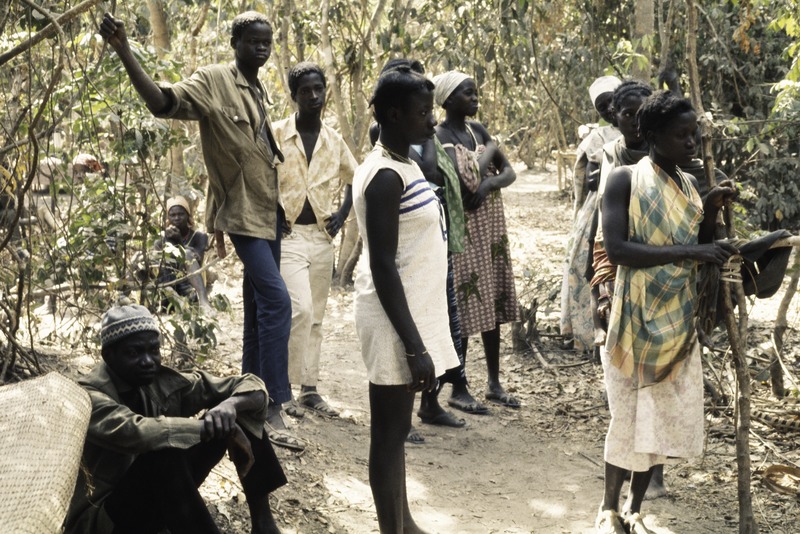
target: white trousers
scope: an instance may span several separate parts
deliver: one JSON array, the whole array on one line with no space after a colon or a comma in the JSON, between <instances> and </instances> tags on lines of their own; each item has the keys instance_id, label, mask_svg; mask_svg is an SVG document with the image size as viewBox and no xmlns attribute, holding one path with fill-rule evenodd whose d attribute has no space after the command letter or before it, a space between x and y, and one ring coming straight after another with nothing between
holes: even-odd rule
<instances>
[{"instance_id":1,"label":"white trousers","mask_svg":"<svg viewBox=\"0 0 800 534\"><path fill-rule=\"evenodd\" d=\"M292 321L289 342L289 365L288 370L290 382L297 385L314 386L318 384L322 336L322 324L331 283L334 257L333 246L326 233L314 225L295 225L292 229L292 233L281 240L281 260L280 271L288 290L292 305Z\"/></svg>"}]
</instances>

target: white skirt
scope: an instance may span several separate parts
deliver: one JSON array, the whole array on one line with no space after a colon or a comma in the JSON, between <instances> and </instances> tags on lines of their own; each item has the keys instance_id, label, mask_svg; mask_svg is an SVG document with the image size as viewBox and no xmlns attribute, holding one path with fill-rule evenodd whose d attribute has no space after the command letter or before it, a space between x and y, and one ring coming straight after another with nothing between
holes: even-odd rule
<instances>
[{"instance_id":1,"label":"white skirt","mask_svg":"<svg viewBox=\"0 0 800 534\"><path fill-rule=\"evenodd\" d=\"M702 372L700 347L697 343L673 380L666 380L645 388L634 388L632 379L622 375L618 368L610 364L610 358L605 348L600 348L611 419L605 443L605 461L615 466L637 472L646 471L652 466L665 463L678 458L684 459L698 456L702 453L704 440L704 417Z\"/></svg>"}]
</instances>

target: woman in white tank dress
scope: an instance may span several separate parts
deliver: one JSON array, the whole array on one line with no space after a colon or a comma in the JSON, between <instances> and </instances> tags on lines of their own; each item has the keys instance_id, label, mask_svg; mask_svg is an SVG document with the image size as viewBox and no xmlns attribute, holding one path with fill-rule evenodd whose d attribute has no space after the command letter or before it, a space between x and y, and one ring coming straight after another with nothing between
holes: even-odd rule
<instances>
[{"instance_id":1,"label":"woman in white tank dress","mask_svg":"<svg viewBox=\"0 0 800 534\"><path fill-rule=\"evenodd\" d=\"M376 119L381 127L379 142L356 172L353 184L354 208L365 247L356 280L355 320L370 384L371 436L369 463L370 482L381 532L422 532L411 517L405 492L405 470L404 445L410 426L415 391L434 390L437 375L460 364L449 333L446 295L447 245L443 214L438 201L417 165L407 158L410 144L421 142L434 135L433 83L405 66L385 72L380 78L371 101Z\"/></svg>"}]
</instances>

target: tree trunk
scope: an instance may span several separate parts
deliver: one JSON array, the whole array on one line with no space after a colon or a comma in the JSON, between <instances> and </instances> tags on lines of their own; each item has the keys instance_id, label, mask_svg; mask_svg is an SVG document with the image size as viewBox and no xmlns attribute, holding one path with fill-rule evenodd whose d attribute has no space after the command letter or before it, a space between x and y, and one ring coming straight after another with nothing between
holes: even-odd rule
<instances>
[{"instance_id":1,"label":"tree trunk","mask_svg":"<svg viewBox=\"0 0 800 534\"><path fill-rule=\"evenodd\" d=\"M203 3L200 7L200 11L197 16L195 24L194 24L190 33L190 57L187 64L188 68L188 72L185 72L186 75L190 75L197 69L197 37L200 33L205 25L210 4L208 3Z\"/></svg>"},{"instance_id":2,"label":"tree trunk","mask_svg":"<svg viewBox=\"0 0 800 534\"><path fill-rule=\"evenodd\" d=\"M732 307L731 291L730 282L722 282L723 296L724 300L723 311L733 357L737 380L738 392L736 403L736 456L738 468L737 491L739 506L739 534L756 534L759 530L752 509L751 482L751 464L749 443L750 421L750 374L745 355L741 348L738 331L738 327Z\"/></svg>"},{"instance_id":3,"label":"tree trunk","mask_svg":"<svg viewBox=\"0 0 800 534\"><path fill-rule=\"evenodd\" d=\"M643 38L652 38L655 32L654 0L638 0L635 4L633 37L638 43L636 52L643 55L647 58L647 65L642 65L635 61L633 65L633 77L644 80L649 80L651 76L650 69L651 60L650 51L645 49L642 45Z\"/></svg>"},{"instance_id":4,"label":"tree trunk","mask_svg":"<svg viewBox=\"0 0 800 534\"><path fill-rule=\"evenodd\" d=\"M704 111L702 100L697 62L697 38L696 34L697 14L694 0L687 0L687 36L686 55L689 68L689 75L691 99L697 113L699 123L702 133L702 156L706 178L710 190L716 183L714 168L715 164L711 144L711 128Z\"/></svg>"},{"instance_id":5,"label":"tree trunk","mask_svg":"<svg viewBox=\"0 0 800 534\"><path fill-rule=\"evenodd\" d=\"M280 76L279 77L281 84L285 93L289 94L288 85L286 75L291 67L292 63L290 52L291 48L289 45L292 23L291 19L295 8L293 0L286 0L285 2L281 2L276 5L276 16L279 30L275 40L278 45L279 54L275 54L275 59L278 64ZM303 36L296 36L296 39L301 39ZM298 62L303 60L299 56Z\"/></svg>"},{"instance_id":6,"label":"tree trunk","mask_svg":"<svg viewBox=\"0 0 800 534\"><path fill-rule=\"evenodd\" d=\"M149 19L153 35L153 39L156 50L157 58L162 59L171 51L171 38L163 0L147 0L147 5L149 12ZM182 148L179 144L170 148L170 171L165 186L167 194L179 194L184 192L188 187L184 165ZM170 128L175 129L181 129L181 123L177 121L170 121ZM175 176L178 180L172 180Z\"/></svg>"},{"instance_id":7,"label":"tree trunk","mask_svg":"<svg viewBox=\"0 0 800 534\"><path fill-rule=\"evenodd\" d=\"M166 52L171 51L171 45L170 34L163 2L162 0L147 0L147 5L149 12L149 20L153 34L153 38L156 48L156 52L159 59L163 58Z\"/></svg>"},{"instance_id":8,"label":"tree trunk","mask_svg":"<svg viewBox=\"0 0 800 534\"><path fill-rule=\"evenodd\" d=\"M344 98L341 91L342 81L337 68L334 52L330 37L329 18L330 0L323 0L321 7L320 35L321 39L321 50L330 96L333 101L339 125L340 133L354 155L360 155L360 150L354 141L352 127L346 110L350 107L345 105Z\"/></svg>"},{"instance_id":9,"label":"tree trunk","mask_svg":"<svg viewBox=\"0 0 800 534\"><path fill-rule=\"evenodd\" d=\"M672 37L675 18L675 0L658 0L658 29L660 44L659 66L658 67L660 72L670 70L674 68L673 61L671 56L672 48ZM663 19L663 13L664 3L667 3L667 8L666 19Z\"/></svg>"}]
</instances>

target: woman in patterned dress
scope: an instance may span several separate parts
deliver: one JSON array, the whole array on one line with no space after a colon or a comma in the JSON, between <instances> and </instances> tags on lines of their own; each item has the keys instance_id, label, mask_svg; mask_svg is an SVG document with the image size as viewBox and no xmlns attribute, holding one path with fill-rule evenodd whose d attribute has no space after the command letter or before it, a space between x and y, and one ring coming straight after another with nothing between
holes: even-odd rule
<instances>
[{"instance_id":1,"label":"woman in patterned dress","mask_svg":"<svg viewBox=\"0 0 800 534\"><path fill-rule=\"evenodd\" d=\"M462 349L466 354L468 337L480 334L483 342L487 365L488 381L485 399L514 408L521 406L517 399L505 391L499 379L500 324L518 320L518 308L502 199L500 191L515 181L517 175L501 150L482 124L467 119L478 112L478 95L475 81L464 73L451 71L434 78L436 102L446 110L446 118L437 129L437 136L453 161L462 184L462 195L465 210L466 234L463 253L452 255L458 308L462 333Z\"/></svg>"}]
</instances>

